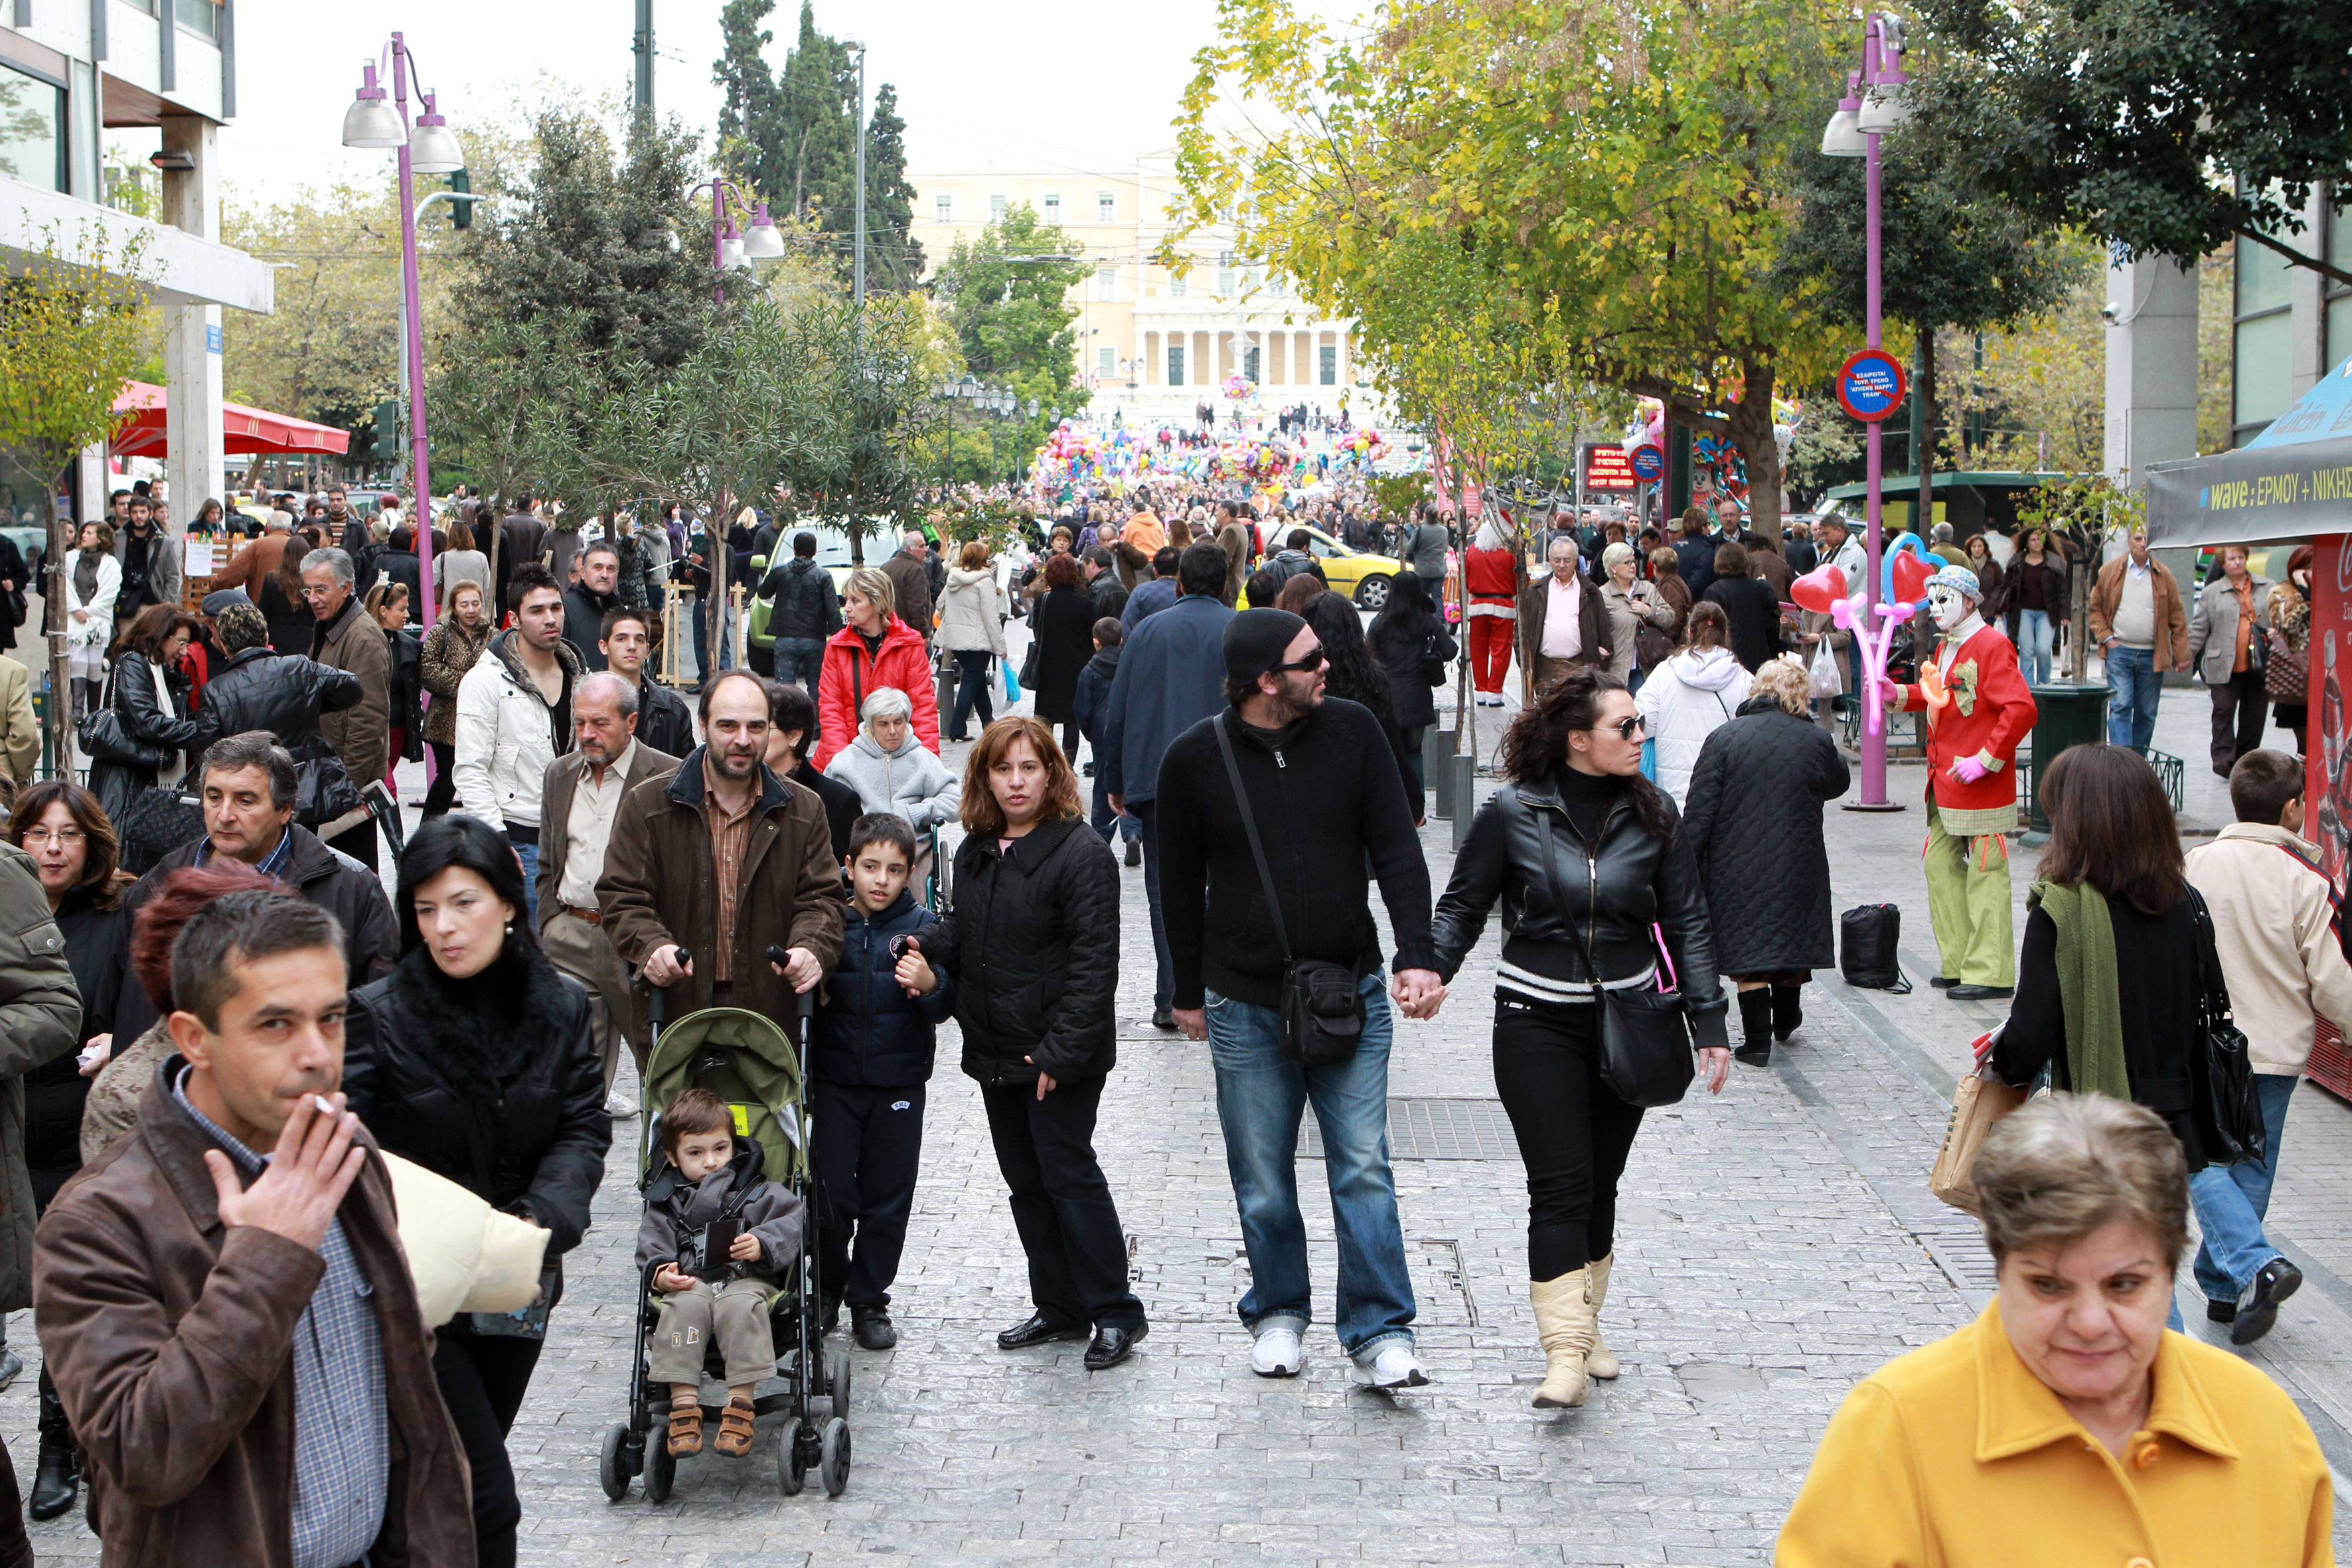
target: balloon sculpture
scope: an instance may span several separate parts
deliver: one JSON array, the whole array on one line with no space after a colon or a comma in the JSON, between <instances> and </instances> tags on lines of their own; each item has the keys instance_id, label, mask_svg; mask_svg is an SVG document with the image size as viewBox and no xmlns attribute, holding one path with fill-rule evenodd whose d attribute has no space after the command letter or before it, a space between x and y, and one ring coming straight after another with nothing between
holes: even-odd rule
<instances>
[{"instance_id":1,"label":"balloon sculpture","mask_svg":"<svg viewBox=\"0 0 2352 1568\"><path fill-rule=\"evenodd\" d=\"M1928 580L1944 563L1929 556L1918 536L1907 531L1898 536L1882 555L1881 602L1874 607L1880 625L1871 628L1864 593L1847 583L1843 570L1828 562L1793 581L1790 595L1802 608L1830 615L1839 629L1853 632L1862 653L1865 732L1874 735L1885 733L1885 715L1881 689L1895 633L1916 614Z\"/></svg>"}]
</instances>

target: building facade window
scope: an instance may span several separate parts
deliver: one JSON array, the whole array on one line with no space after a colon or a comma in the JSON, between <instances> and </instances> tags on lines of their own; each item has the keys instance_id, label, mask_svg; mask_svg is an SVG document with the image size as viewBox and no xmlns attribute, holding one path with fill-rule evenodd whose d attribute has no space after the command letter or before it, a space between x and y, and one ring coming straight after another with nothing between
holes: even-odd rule
<instances>
[{"instance_id":1,"label":"building facade window","mask_svg":"<svg viewBox=\"0 0 2352 1568\"><path fill-rule=\"evenodd\" d=\"M1098 374L1107 379L1115 376L1117 363L1117 350L1112 347L1101 347L1097 352Z\"/></svg>"},{"instance_id":2,"label":"building facade window","mask_svg":"<svg viewBox=\"0 0 2352 1568\"><path fill-rule=\"evenodd\" d=\"M1185 384L1185 350L1183 346L1171 344L1167 350L1167 384L1172 386Z\"/></svg>"},{"instance_id":3,"label":"building facade window","mask_svg":"<svg viewBox=\"0 0 2352 1568\"><path fill-rule=\"evenodd\" d=\"M1253 383L1261 382L1261 348L1252 345L1244 351L1243 371L1244 378Z\"/></svg>"},{"instance_id":4,"label":"building facade window","mask_svg":"<svg viewBox=\"0 0 2352 1568\"><path fill-rule=\"evenodd\" d=\"M1318 347L1318 384L1327 385L1338 385L1338 350L1336 345L1323 345Z\"/></svg>"},{"instance_id":5,"label":"building facade window","mask_svg":"<svg viewBox=\"0 0 2352 1568\"><path fill-rule=\"evenodd\" d=\"M216 0L173 0L177 23L181 27L212 42L218 43L221 28L221 8Z\"/></svg>"},{"instance_id":6,"label":"building facade window","mask_svg":"<svg viewBox=\"0 0 2352 1568\"><path fill-rule=\"evenodd\" d=\"M2324 279L2324 363L2329 369L2352 355L2352 288ZM2352 270L2352 212L2339 213L2324 205L2327 240L2326 255L2330 263L2340 269Z\"/></svg>"},{"instance_id":7,"label":"building facade window","mask_svg":"<svg viewBox=\"0 0 2352 1568\"><path fill-rule=\"evenodd\" d=\"M1002 195L992 195L990 198L991 223L1002 223L1007 216L1008 205L1008 198Z\"/></svg>"},{"instance_id":8,"label":"building facade window","mask_svg":"<svg viewBox=\"0 0 2352 1568\"><path fill-rule=\"evenodd\" d=\"M1187 279L1181 273L1171 273L1169 284L1169 298L1179 299L1186 297L1187 289Z\"/></svg>"},{"instance_id":9,"label":"building facade window","mask_svg":"<svg viewBox=\"0 0 2352 1568\"><path fill-rule=\"evenodd\" d=\"M953 196L949 194L940 194L934 197L935 222L945 224L952 221L953 206Z\"/></svg>"},{"instance_id":10,"label":"building facade window","mask_svg":"<svg viewBox=\"0 0 2352 1568\"><path fill-rule=\"evenodd\" d=\"M1237 276L1231 253L1222 253L1218 259L1217 280L1217 293L1222 298L1233 298L1236 291Z\"/></svg>"},{"instance_id":11,"label":"building facade window","mask_svg":"<svg viewBox=\"0 0 2352 1568\"><path fill-rule=\"evenodd\" d=\"M1095 276L1095 300L1104 301L1115 300L1118 297L1118 277L1116 264L1108 258L1097 261Z\"/></svg>"},{"instance_id":12,"label":"building facade window","mask_svg":"<svg viewBox=\"0 0 2352 1568\"><path fill-rule=\"evenodd\" d=\"M1058 225L1061 218L1061 196L1057 194L1046 194L1043 199L1043 221L1048 225Z\"/></svg>"},{"instance_id":13,"label":"building facade window","mask_svg":"<svg viewBox=\"0 0 2352 1568\"><path fill-rule=\"evenodd\" d=\"M1099 193L1096 199L1097 222L1108 224L1116 221L1116 199L1114 194Z\"/></svg>"},{"instance_id":14,"label":"building facade window","mask_svg":"<svg viewBox=\"0 0 2352 1568\"><path fill-rule=\"evenodd\" d=\"M2244 444L2280 415L2291 402L2293 319L2289 262L2273 251L2242 237L2236 241L2233 311L2232 446Z\"/></svg>"},{"instance_id":15,"label":"building facade window","mask_svg":"<svg viewBox=\"0 0 2352 1568\"><path fill-rule=\"evenodd\" d=\"M38 188L61 192L68 187L66 93L63 87L0 63L0 172Z\"/></svg>"}]
</instances>

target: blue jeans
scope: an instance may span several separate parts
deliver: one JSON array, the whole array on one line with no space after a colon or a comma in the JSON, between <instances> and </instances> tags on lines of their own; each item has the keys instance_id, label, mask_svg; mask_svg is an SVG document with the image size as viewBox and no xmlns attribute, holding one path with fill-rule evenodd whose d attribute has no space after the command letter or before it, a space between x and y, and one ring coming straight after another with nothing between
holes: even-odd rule
<instances>
[{"instance_id":1,"label":"blue jeans","mask_svg":"<svg viewBox=\"0 0 2352 1568\"><path fill-rule=\"evenodd\" d=\"M2046 611L2021 609L2018 638L2021 669L2029 684L2046 683L2050 679L2053 663L2053 623Z\"/></svg>"},{"instance_id":2,"label":"blue jeans","mask_svg":"<svg viewBox=\"0 0 2352 1568\"><path fill-rule=\"evenodd\" d=\"M824 644L821 638L774 638L774 668L776 679L801 684L813 697L818 689Z\"/></svg>"},{"instance_id":3,"label":"blue jeans","mask_svg":"<svg viewBox=\"0 0 2352 1568\"><path fill-rule=\"evenodd\" d=\"M1157 966L1154 996L1154 1013L1166 1012L1173 1005L1172 963L1167 942L1162 909L1160 873L1156 830L1156 801L1128 801L1128 808L1140 819L1147 900Z\"/></svg>"},{"instance_id":4,"label":"blue jeans","mask_svg":"<svg viewBox=\"0 0 2352 1568\"><path fill-rule=\"evenodd\" d=\"M2194 1263L2194 1275L2209 1300L2234 1301L2263 1267L2282 1254L2264 1239L2263 1225L2275 1176L2284 1119L2298 1078L2289 1074L2255 1074L2254 1079L2265 1129L2265 1158L2229 1167L2210 1166L2190 1177L2191 1195L2202 1237Z\"/></svg>"},{"instance_id":5,"label":"blue jeans","mask_svg":"<svg viewBox=\"0 0 2352 1568\"><path fill-rule=\"evenodd\" d=\"M947 738L958 741L967 739L967 724L976 704L983 730L992 720L994 706L990 689L990 664L993 655L986 649L953 651L961 674Z\"/></svg>"},{"instance_id":6,"label":"blue jeans","mask_svg":"<svg viewBox=\"0 0 2352 1568\"><path fill-rule=\"evenodd\" d=\"M736 667L736 617L730 610L722 609L718 671L704 669L701 676L706 683L717 674ZM708 659L709 651L709 603L698 596L694 608L695 645L698 668Z\"/></svg>"},{"instance_id":7,"label":"blue jeans","mask_svg":"<svg viewBox=\"0 0 2352 1568\"><path fill-rule=\"evenodd\" d=\"M536 931L538 924L536 917L536 879L539 867L540 845L515 843L513 847L520 859L522 870L526 900L526 917L532 931Z\"/></svg>"},{"instance_id":8,"label":"blue jeans","mask_svg":"<svg viewBox=\"0 0 2352 1568\"><path fill-rule=\"evenodd\" d=\"M2119 644L2110 647L2105 656L2106 679L2113 691L2108 721L2108 739L2111 743L2145 749L2151 743L2161 687L2161 676L2153 668L2153 649L2128 647Z\"/></svg>"},{"instance_id":9,"label":"blue jeans","mask_svg":"<svg viewBox=\"0 0 2352 1568\"><path fill-rule=\"evenodd\" d=\"M1381 972L1360 982L1367 1016L1359 1049L1345 1063L1312 1067L1288 1061L1279 1052L1279 1015L1270 1008L1207 993L1205 1008L1223 1132L1253 1279L1237 1311L1253 1332L1271 1320L1287 1320L1302 1331L1312 1320L1306 1232L1298 1198L1296 1163L1302 1109L1311 1100L1321 1132L1338 1246L1335 1329L1344 1351L1360 1358L1395 1340L1411 1344L1416 1310L1403 1247L1386 1132L1388 1066L1393 1026Z\"/></svg>"}]
</instances>

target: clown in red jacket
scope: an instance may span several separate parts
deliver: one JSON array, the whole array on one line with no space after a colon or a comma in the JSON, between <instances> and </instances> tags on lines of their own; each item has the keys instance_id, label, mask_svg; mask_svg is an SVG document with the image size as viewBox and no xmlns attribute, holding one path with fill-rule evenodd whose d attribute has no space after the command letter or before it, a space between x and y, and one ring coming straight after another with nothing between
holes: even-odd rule
<instances>
[{"instance_id":1,"label":"clown in red jacket","mask_svg":"<svg viewBox=\"0 0 2352 1568\"><path fill-rule=\"evenodd\" d=\"M2007 998L2015 985L2008 834L2017 824L2016 752L2037 719L2037 708L2007 637L1986 623L1979 610L1982 590L1972 570L1948 565L1927 581L1927 603L1939 635L1937 647L1914 685L1887 684L1889 708L1927 713L1928 832L1924 853L1931 922L1939 952L1940 972L1933 983L1957 1000Z\"/></svg>"},{"instance_id":2,"label":"clown in red jacket","mask_svg":"<svg viewBox=\"0 0 2352 1568\"><path fill-rule=\"evenodd\" d=\"M1465 589L1468 599L1469 645L1476 704L1482 706L1504 706L1503 687L1513 652L1517 594L1526 578L1522 561L1491 515L1482 522L1471 546L1465 553Z\"/></svg>"}]
</instances>

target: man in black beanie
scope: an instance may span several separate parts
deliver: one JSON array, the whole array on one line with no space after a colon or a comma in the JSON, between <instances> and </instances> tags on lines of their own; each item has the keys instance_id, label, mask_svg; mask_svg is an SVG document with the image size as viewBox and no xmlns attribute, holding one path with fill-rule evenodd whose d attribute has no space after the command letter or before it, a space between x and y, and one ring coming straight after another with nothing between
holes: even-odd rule
<instances>
[{"instance_id":1,"label":"man in black beanie","mask_svg":"<svg viewBox=\"0 0 2352 1568\"><path fill-rule=\"evenodd\" d=\"M1301 1369L1311 1289L1294 1162L1302 1108L1311 1096L1323 1139L1339 1252L1334 1329L1365 1383L1392 1389L1428 1382L1413 1351L1414 1307L1385 1140L1391 1000L1407 1017L1425 1016L1445 992L1434 968L1429 876L1392 753L1377 717L1358 703L1325 697L1327 661L1318 636L1302 617L1269 607L1238 613L1223 628L1226 710L1193 725L1167 748L1156 795L1164 921L1173 972L1175 1021L1187 1037L1211 1042L1223 1130L1253 1278L1238 1312L1255 1337L1251 1369L1263 1376L1293 1376ZM1363 1016L1355 1050L1337 1062L1293 1062L1281 1050L1280 1005L1286 973L1293 961L1319 961L1352 971ZM1391 992L1369 903L1368 857L1396 938ZM1246 797L1247 818L1229 771L1226 746ZM1251 841L1252 825L1266 861L1262 869Z\"/></svg>"}]
</instances>

